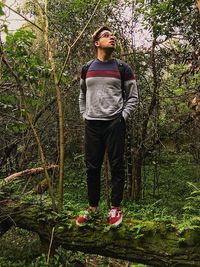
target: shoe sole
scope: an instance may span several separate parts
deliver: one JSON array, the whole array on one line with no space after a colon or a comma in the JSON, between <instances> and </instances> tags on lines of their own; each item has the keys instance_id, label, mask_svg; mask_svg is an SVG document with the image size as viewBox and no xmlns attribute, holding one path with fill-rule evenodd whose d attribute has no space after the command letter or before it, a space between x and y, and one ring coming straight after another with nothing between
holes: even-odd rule
<instances>
[{"instance_id":1,"label":"shoe sole","mask_svg":"<svg viewBox=\"0 0 200 267\"><path fill-rule=\"evenodd\" d=\"M83 226L88 225L86 224L93 222L91 220L87 220L87 221L83 223L78 223L80 222L76 221L76 225L80 227ZM97 220L97 218L94 219Z\"/></svg>"},{"instance_id":2,"label":"shoe sole","mask_svg":"<svg viewBox=\"0 0 200 267\"><path fill-rule=\"evenodd\" d=\"M122 223L123 216L121 216L120 220L119 220L115 223L109 225L111 226L117 226Z\"/></svg>"},{"instance_id":3,"label":"shoe sole","mask_svg":"<svg viewBox=\"0 0 200 267\"><path fill-rule=\"evenodd\" d=\"M76 220L76 225L80 227L85 226L87 224L85 223L78 223Z\"/></svg>"}]
</instances>

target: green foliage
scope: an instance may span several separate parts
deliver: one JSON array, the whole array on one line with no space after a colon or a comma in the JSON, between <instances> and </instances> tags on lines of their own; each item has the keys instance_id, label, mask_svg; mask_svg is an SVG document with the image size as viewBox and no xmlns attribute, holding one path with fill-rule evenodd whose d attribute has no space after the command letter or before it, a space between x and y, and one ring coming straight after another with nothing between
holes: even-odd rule
<instances>
[{"instance_id":1,"label":"green foliage","mask_svg":"<svg viewBox=\"0 0 200 267\"><path fill-rule=\"evenodd\" d=\"M4 6L3 3L0 2L0 16L3 16L4 15L3 6Z\"/></svg>"},{"instance_id":2,"label":"green foliage","mask_svg":"<svg viewBox=\"0 0 200 267\"><path fill-rule=\"evenodd\" d=\"M193 216L200 216L200 208L199 210L200 204L200 189L199 185L200 185L199 183L198 186L190 182L188 184L192 191L191 194L192 195L186 198L187 202L185 206L184 205L184 209L187 215L188 214L189 214Z\"/></svg>"},{"instance_id":3,"label":"green foliage","mask_svg":"<svg viewBox=\"0 0 200 267\"><path fill-rule=\"evenodd\" d=\"M21 122L13 122L7 125L7 129L8 131L12 131L14 133L22 133L30 127L26 124Z\"/></svg>"},{"instance_id":4,"label":"green foliage","mask_svg":"<svg viewBox=\"0 0 200 267\"><path fill-rule=\"evenodd\" d=\"M138 1L138 11L143 14L145 18L143 21L144 26L148 29L154 31L155 36L166 35L164 36L170 37L174 34L176 35L178 29L181 34L189 40L189 41L197 46L198 44L199 30L198 15L198 11L196 8L194 1L186 0L182 0L178 1L174 0L163 0L161 1L152 1L148 3L145 1ZM191 35L195 36L196 40L192 40L192 36Z\"/></svg>"},{"instance_id":5,"label":"green foliage","mask_svg":"<svg viewBox=\"0 0 200 267\"><path fill-rule=\"evenodd\" d=\"M2 25L1 24L1 29L0 30L4 32L6 34L8 34L8 26L7 26L5 18L1 19L3 18L0 18L0 21ZM1 1L0 4L0 17L5 15L5 13L3 9L4 5Z\"/></svg>"},{"instance_id":6,"label":"green foliage","mask_svg":"<svg viewBox=\"0 0 200 267\"><path fill-rule=\"evenodd\" d=\"M164 215L170 214L179 218L183 218L182 209L186 199L190 193L188 189L187 183L190 181L196 181L197 177L196 170L197 166L193 160L192 156L188 153L187 154L181 153L178 155L174 152L169 152L167 153L161 153L159 156L159 166L157 172L158 180L156 185L156 189L154 193L154 199L157 200L155 207L159 207L163 209ZM145 167L143 171L145 187L145 202L147 203L152 202L153 192L155 180L155 166L152 164L153 156L152 154L152 158L150 161ZM168 145L170 150L170 144L165 144L167 149Z\"/></svg>"},{"instance_id":7,"label":"green foliage","mask_svg":"<svg viewBox=\"0 0 200 267\"><path fill-rule=\"evenodd\" d=\"M33 42L33 41L36 37L34 33L32 31L28 30L19 29L13 34L9 34L6 38L6 50L11 56L15 56L16 58L20 58L24 56L27 56L29 53L28 49L32 46ZM16 47L13 47L14 42L16 45ZM15 48L14 50L12 49Z\"/></svg>"},{"instance_id":8,"label":"green foliage","mask_svg":"<svg viewBox=\"0 0 200 267\"><path fill-rule=\"evenodd\" d=\"M28 267L55 267L53 266L58 267L62 267L66 265L60 261L60 256L61 258L60 250L62 249L57 249L53 257L52 256L48 262L48 255L44 254L43 254L40 256L36 258L37 259L33 261Z\"/></svg>"},{"instance_id":9,"label":"green foliage","mask_svg":"<svg viewBox=\"0 0 200 267\"><path fill-rule=\"evenodd\" d=\"M18 77L24 82L27 82L33 86L37 93L45 87L42 86L43 80L49 77L49 70L47 66L43 63L39 55L35 53L34 48L34 43L36 39L36 35L30 30L19 29L13 34L8 34L6 38L5 52L6 52L9 59L12 63L13 67L17 73ZM31 92L28 93L31 94Z\"/></svg>"},{"instance_id":10,"label":"green foliage","mask_svg":"<svg viewBox=\"0 0 200 267\"><path fill-rule=\"evenodd\" d=\"M0 99L1 105L4 105L6 109L7 105L8 106L14 107L12 106L15 105L17 101L17 100L16 96L12 95L0 95Z\"/></svg>"},{"instance_id":11,"label":"green foliage","mask_svg":"<svg viewBox=\"0 0 200 267\"><path fill-rule=\"evenodd\" d=\"M69 263L70 265L69 258L71 261L70 253L66 253L60 246L55 252L53 256L48 260L48 255L46 254L42 254L30 262L31 261L27 259L25 260L16 260L8 259L4 257L0 257L0 266L3 267L27 267L63 267L68 266Z\"/></svg>"},{"instance_id":12,"label":"green foliage","mask_svg":"<svg viewBox=\"0 0 200 267\"><path fill-rule=\"evenodd\" d=\"M6 260L8 263L7 267L8 266L13 266L15 267L14 263L15 261L16 266L26 266L25 262L26 262L35 257L40 253L40 242L39 237L35 234L31 232L27 231L23 229L12 227L9 231L4 234L0 239L0 266L6 266Z\"/></svg>"},{"instance_id":13,"label":"green foliage","mask_svg":"<svg viewBox=\"0 0 200 267\"><path fill-rule=\"evenodd\" d=\"M151 204L130 204L125 208L124 209L125 216L128 217L134 218L140 220L159 221L176 221L176 217L172 214L170 214L168 208L162 206L162 200L159 200Z\"/></svg>"},{"instance_id":14,"label":"green foliage","mask_svg":"<svg viewBox=\"0 0 200 267\"><path fill-rule=\"evenodd\" d=\"M87 267L96 266L102 267L121 266L127 264L122 261L110 258L106 258L96 255L87 255L83 253L79 252L66 251L60 247L55 251L55 252L53 256L50 257L49 262L48 259L48 255L46 254L42 254L31 261L32 262L25 260L14 260L8 259L4 257L0 257L0 266L3 267L57 267L63 267L70 266L68 267L83 266ZM129 263L131 267L145 267L146 265L133 263ZM91 260L91 265L90 262L90 258Z\"/></svg>"},{"instance_id":15,"label":"green foliage","mask_svg":"<svg viewBox=\"0 0 200 267\"><path fill-rule=\"evenodd\" d=\"M3 267L19 267L26 266L25 261L19 260L11 261L13 260L8 260L7 258L1 257L0 258L0 266Z\"/></svg>"}]
</instances>

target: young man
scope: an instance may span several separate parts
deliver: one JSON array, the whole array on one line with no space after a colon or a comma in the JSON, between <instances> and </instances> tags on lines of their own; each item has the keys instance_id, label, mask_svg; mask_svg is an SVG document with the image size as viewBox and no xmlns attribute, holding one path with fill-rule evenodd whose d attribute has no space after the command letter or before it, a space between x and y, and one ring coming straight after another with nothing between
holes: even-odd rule
<instances>
[{"instance_id":1,"label":"young man","mask_svg":"<svg viewBox=\"0 0 200 267\"><path fill-rule=\"evenodd\" d=\"M85 123L85 157L87 172L87 180L89 207L87 211L84 215L77 218L76 223L79 227L98 216L98 207L100 196L100 179L101 167L103 162L105 151L107 151L111 170L111 181L112 185L111 198L111 207L109 215L109 224L116 226L122 222L123 215L120 206L123 197L124 181L125 176L124 165L124 156L125 134L126 121L130 114L136 107L138 100L138 95L135 78L132 70L124 61L119 64L119 60L113 59L112 54L116 46L116 38L108 27L104 26L95 31L93 35L93 40L96 51L96 59L84 66L81 72L79 102L80 112ZM120 71L119 66L123 67L123 71Z\"/></svg>"}]
</instances>

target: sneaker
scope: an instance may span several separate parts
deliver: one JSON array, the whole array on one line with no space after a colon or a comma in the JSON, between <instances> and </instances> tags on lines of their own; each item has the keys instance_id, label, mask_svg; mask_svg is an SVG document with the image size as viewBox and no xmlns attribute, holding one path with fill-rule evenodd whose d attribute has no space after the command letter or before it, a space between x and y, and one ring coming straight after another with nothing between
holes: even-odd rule
<instances>
[{"instance_id":1,"label":"sneaker","mask_svg":"<svg viewBox=\"0 0 200 267\"><path fill-rule=\"evenodd\" d=\"M91 222L98 218L99 216L99 211L97 210L92 210L91 208L87 208L89 209L82 215L77 218L76 223L77 226L82 226L86 224L87 222Z\"/></svg>"},{"instance_id":2,"label":"sneaker","mask_svg":"<svg viewBox=\"0 0 200 267\"><path fill-rule=\"evenodd\" d=\"M123 216L122 212L119 207L112 207L109 213L109 225L113 226L117 226L122 222Z\"/></svg>"}]
</instances>

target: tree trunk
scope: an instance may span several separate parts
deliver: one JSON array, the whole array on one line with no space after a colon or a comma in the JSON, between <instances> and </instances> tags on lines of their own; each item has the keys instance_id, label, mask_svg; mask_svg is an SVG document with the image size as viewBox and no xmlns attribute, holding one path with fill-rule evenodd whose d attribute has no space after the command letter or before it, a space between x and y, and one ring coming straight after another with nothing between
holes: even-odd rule
<instances>
[{"instance_id":1,"label":"tree trunk","mask_svg":"<svg viewBox=\"0 0 200 267\"><path fill-rule=\"evenodd\" d=\"M52 231L54 227L53 244L54 248L61 246L69 250L82 251L87 253L96 254L107 256L160 267L170 266L177 267L196 267L200 266L200 227L197 219L197 225L189 229L182 231L178 230L176 226L167 222L160 222L140 221L129 218L125 218L121 227L113 229L108 227L104 220L98 221L94 224L78 228L75 224L75 218L65 215L58 215L50 209L46 209L42 206L30 204L24 204L14 201L1 201L1 220L8 219L16 225L22 228L33 231L38 233L43 244L49 244L51 239Z\"/></svg>"},{"instance_id":2,"label":"tree trunk","mask_svg":"<svg viewBox=\"0 0 200 267\"><path fill-rule=\"evenodd\" d=\"M133 156L134 160L133 169L132 184L131 199L137 201L139 201L141 199L142 193L142 168L143 158L141 149L139 149L139 151Z\"/></svg>"},{"instance_id":3,"label":"tree trunk","mask_svg":"<svg viewBox=\"0 0 200 267\"><path fill-rule=\"evenodd\" d=\"M104 187L106 198L107 206L110 207L110 187L109 182L110 184L109 179L109 161L107 152L106 150L104 157L104 180L103 178Z\"/></svg>"},{"instance_id":4,"label":"tree trunk","mask_svg":"<svg viewBox=\"0 0 200 267\"><path fill-rule=\"evenodd\" d=\"M126 179L126 189L124 193L124 197L125 201L128 200L130 200L132 192L133 184L133 167L132 150L132 139L133 135L132 130L132 126L131 128L132 123L127 123L126 127L127 129L127 134L125 152L125 161Z\"/></svg>"}]
</instances>

